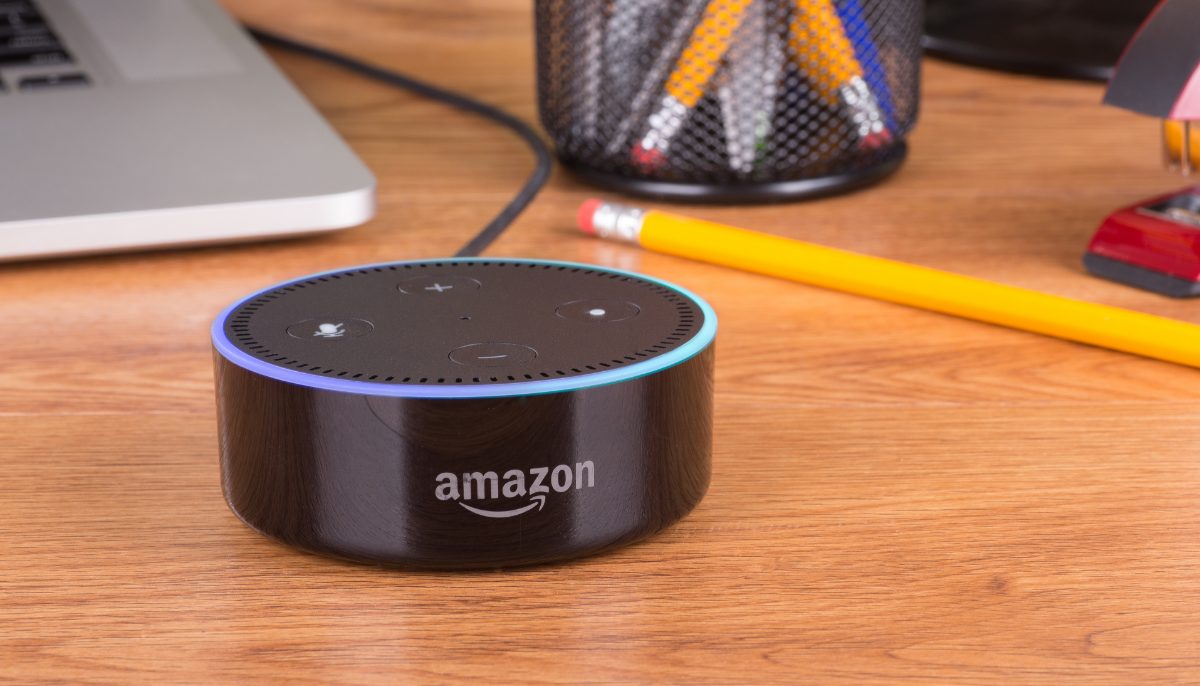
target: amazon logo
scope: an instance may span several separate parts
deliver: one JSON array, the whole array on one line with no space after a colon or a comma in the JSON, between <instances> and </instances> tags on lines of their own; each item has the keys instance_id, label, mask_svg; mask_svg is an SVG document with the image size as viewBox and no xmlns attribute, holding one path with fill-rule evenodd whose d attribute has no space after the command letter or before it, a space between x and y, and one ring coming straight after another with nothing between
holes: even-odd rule
<instances>
[{"instance_id":1,"label":"amazon logo","mask_svg":"<svg viewBox=\"0 0 1200 686\"><path fill-rule=\"evenodd\" d=\"M454 473L444 472L437 475L435 493L438 501L455 501L466 510L480 516L491 518L505 518L514 517L536 509L541 511L549 494L594 487L594 469L592 460L573 465L560 465L553 467L535 467L526 471L511 469L501 475L494 471ZM480 507L480 501L496 501L502 499L511 502L513 506L501 509L492 502L488 502L489 507Z\"/></svg>"}]
</instances>

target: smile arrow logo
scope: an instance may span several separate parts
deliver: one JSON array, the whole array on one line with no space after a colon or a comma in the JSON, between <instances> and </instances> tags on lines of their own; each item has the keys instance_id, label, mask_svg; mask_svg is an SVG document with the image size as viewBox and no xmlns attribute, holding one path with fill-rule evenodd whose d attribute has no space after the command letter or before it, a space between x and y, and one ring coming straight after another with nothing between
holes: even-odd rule
<instances>
[{"instance_id":1,"label":"smile arrow logo","mask_svg":"<svg viewBox=\"0 0 1200 686\"><path fill-rule=\"evenodd\" d=\"M502 511L495 511L476 508L461 501L458 502L462 507L471 512L485 517L494 518L507 518L517 516L529 511L536 507L539 511L543 508L546 501L546 494L532 495L530 503L520 508Z\"/></svg>"}]
</instances>

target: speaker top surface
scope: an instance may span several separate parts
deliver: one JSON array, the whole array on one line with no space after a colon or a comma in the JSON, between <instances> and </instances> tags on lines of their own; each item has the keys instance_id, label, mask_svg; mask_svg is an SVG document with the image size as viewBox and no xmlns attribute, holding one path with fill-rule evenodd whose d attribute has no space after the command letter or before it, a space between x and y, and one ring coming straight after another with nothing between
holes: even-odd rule
<instances>
[{"instance_id":1,"label":"speaker top surface","mask_svg":"<svg viewBox=\"0 0 1200 686\"><path fill-rule=\"evenodd\" d=\"M370 395L422 398L502 397L570 391L629 380L677 365L705 349L715 338L716 316L706 302L680 287L642 275L584 264L524 259L456 258L367 265L303 277L267 288L232 305L215 320L211 336L217 352L231 362L265 377L313 388Z\"/></svg>"}]
</instances>

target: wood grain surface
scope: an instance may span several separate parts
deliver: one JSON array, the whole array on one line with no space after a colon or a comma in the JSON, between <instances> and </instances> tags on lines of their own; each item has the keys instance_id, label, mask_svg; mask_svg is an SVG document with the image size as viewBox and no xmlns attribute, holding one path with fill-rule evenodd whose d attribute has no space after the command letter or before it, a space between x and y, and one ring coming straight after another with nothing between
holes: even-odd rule
<instances>
[{"instance_id":1,"label":"wood grain surface","mask_svg":"<svg viewBox=\"0 0 1200 686\"><path fill-rule=\"evenodd\" d=\"M594 192L559 170L545 193L488 254L578 260L628 268L679 283L709 298L719 314L714 475L710 492L694 513L661 536L611 554L570 564L487 573L410 573L345 563L296 552L255 535L227 510L219 488L208 324L221 307L251 290L293 276L357 263L446 255L458 247L506 201L530 165L522 144L485 122L302 58L276 53L281 66L379 175L379 217L362 228L318 239L0 265L0 681L11 683L475 683L1200 684L1200 371L595 242L573 234L574 209ZM1086 277L1079 259L1096 224L1112 209L1183 184L1159 168L1155 122L1099 106L1101 86L992 74L931 61L926 65L922 117L904 170L880 187L848 196L791 206L679 208L694 215L1047 291L1200 322L1198 303L1170 300ZM248 21L466 90L536 122L530 2L518 0L235 0L227 6Z\"/></svg>"}]
</instances>

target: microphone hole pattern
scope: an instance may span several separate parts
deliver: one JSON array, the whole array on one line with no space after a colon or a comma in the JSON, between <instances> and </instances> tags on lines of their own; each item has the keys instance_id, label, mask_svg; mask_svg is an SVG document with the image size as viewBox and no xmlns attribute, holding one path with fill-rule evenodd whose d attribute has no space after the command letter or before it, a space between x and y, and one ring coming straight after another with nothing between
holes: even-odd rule
<instances>
[{"instance_id":1,"label":"microphone hole pattern","mask_svg":"<svg viewBox=\"0 0 1200 686\"><path fill-rule=\"evenodd\" d=\"M590 374L646 361L683 345L699 331L703 323L703 314L693 301L680 293L654 282L607 270L545 263L485 260L481 261L438 261L364 267L299 280L253 297L230 313L225 326L229 340L249 354L275 365L321 376L388 384L477 385L523 382ZM355 281L371 282L369 289L379 292L386 291L385 297L424 299L437 296L409 295L399 292L397 283L435 271L456 276L469 276L491 286L499 275L500 288L507 279L522 280L520 272L530 272L529 278L536 279L538 271L610 283L608 288L619 287L642 303L660 301L659 307L672 317L662 328L664 333L648 344L567 366L549 368L537 367L540 356L519 370L497 369L476 375L415 374L393 368L374 369L315 362L295 353L287 354L279 349L287 337L279 334L281 327L276 323L267 336L255 323L271 307L330 285ZM475 321L455 314L452 318L457 322ZM607 324L585 323L576 326L603 327ZM398 359L391 367L403 367Z\"/></svg>"}]
</instances>

